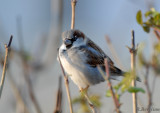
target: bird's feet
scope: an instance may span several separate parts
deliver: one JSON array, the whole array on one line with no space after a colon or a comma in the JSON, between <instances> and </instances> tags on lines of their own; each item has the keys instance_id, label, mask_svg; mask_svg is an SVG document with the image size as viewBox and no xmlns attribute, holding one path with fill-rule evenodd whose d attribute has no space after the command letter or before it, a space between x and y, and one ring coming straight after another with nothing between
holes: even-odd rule
<instances>
[{"instance_id":1,"label":"bird's feet","mask_svg":"<svg viewBox=\"0 0 160 113\"><path fill-rule=\"evenodd\" d=\"M81 90L78 90L82 93L87 93L89 86L89 85L85 88L78 88Z\"/></svg>"}]
</instances>

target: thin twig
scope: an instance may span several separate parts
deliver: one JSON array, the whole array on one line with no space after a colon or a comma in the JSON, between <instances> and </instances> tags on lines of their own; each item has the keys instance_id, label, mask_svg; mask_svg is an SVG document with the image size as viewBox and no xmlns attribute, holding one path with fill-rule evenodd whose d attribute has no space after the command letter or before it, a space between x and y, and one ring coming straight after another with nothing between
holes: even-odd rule
<instances>
[{"instance_id":1,"label":"thin twig","mask_svg":"<svg viewBox=\"0 0 160 113\"><path fill-rule=\"evenodd\" d=\"M9 51L12 41L13 36L11 35L8 45L5 44L5 57L4 62L2 75L1 79L0 88L0 99L1 97L3 88L5 79L5 77L7 66L8 57Z\"/></svg>"},{"instance_id":2,"label":"thin twig","mask_svg":"<svg viewBox=\"0 0 160 113\"><path fill-rule=\"evenodd\" d=\"M67 92L68 100L70 109L70 113L73 113L73 111L71 99L69 85L68 76L66 75L63 67L60 59L59 54L58 57L61 69L64 77L66 90Z\"/></svg>"},{"instance_id":3,"label":"thin twig","mask_svg":"<svg viewBox=\"0 0 160 113\"><path fill-rule=\"evenodd\" d=\"M156 28L152 28L155 29L153 31L156 36L159 41L160 39L160 30Z\"/></svg>"},{"instance_id":4,"label":"thin twig","mask_svg":"<svg viewBox=\"0 0 160 113\"><path fill-rule=\"evenodd\" d=\"M106 76L105 78L108 84L109 88L111 92L112 98L114 102L116 110L117 113L121 113L120 108L119 110L120 106L119 102L117 98L118 97L116 97L114 92L113 89L111 82L109 78L110 77L108 63L106 58L105 61L103 62L105 62Z\"/></svg>"},{"instance_id":5,"label":"thin twig","mask_svg":"<svg viewBox=\"0 0 160 113\"><path fill-rule=\"evenodd\" d=\"M57 97L56 100L57 98L56 103L56 107L54 111L54 113L61 113L62 111L62 88L61 83L62 85L61 80L61 75L59 78L59 84L57 93Z\"/></svg>"},{"instance_id":6,"label":"thin twig","mask_svg":"<svg viewBox=\"0 0 160 113\"><path fill-rule=\"evenodd\" d=\"M77 1L78 0L71 0L72 13L71 24L71 29L74 29L75 25L75 8Z\"/></svg>"},{"instance_id":7,"label":"thin twig","mask_svg":"<svg viewBox=\"0 0 160 113\"><path fill-rule=\"evenodd\" d=\"M150 108L151 110L152 102L152 95L151 90L149 86L148 80L149 70L149 66L147 64L146 69L145 81L144 81L147 91L148 99L148 101L147 110L148 108L147 113L149 113L151 112Z\"/></svg>"},{"instance_id":8,"label":"thin twig","mask_svg":"<svg viewBox=\"0 0 160 113\"><path fill-rule=\"evenodd\" d=\"M135 65L136 59L135 58L136 54L135 43L135 39L134 32L132 29L132 33L131 42L132 40L131 44L131 48L128 47L131 55L131 67L132 73L133 75L131 76L135 76L136 76L135 72L136 74L135 69ZM137 97L136 93L132 93L133 108L133 113L137 113ZM132 81L132 87L136 87L136 80L134 79ZM133 77L135 78L137 77Z\"/></svg>"},{"instance_id":9,"label":"thin twig","mask_svg":"<svg viewBox=\"0 0 160 113\"><path fill-rule=\"evenodd\" d=\"M88 102L91 109L93 113L97 113L97 110L93 103L90 101L87 91L84 93L84 95L85 97Z\"/></svg>"}]
</instances>

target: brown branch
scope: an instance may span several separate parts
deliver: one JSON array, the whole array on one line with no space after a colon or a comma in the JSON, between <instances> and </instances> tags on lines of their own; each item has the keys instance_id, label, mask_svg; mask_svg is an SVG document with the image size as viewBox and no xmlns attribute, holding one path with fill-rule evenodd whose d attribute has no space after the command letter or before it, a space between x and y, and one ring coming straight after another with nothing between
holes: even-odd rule
<instances>
[{"instance_id":1,"label":"brown branch","mask_svg":"<svg viewBox=\"0 0 160 113\"><path fill-rule=\"evenodd\" d=\"M89 97L87 92L85 92L84 95L89 104L90 107L93 113L97 113L97 110L93 103L90 101Z\"/></svg>"},{"instance_id":2,"label":"brown branch","mask_svg":"<svg viewBox=\"0 0 160 113\"><path fill-rule=\"evenodd\" d=\"M136 60L135 59L137 49L136 51L135 46L135 40L134 31L132 30L131 44L131 48L128 47L129 51L131 55L131 64L132 76L134 76L134 79L132 81L132 87L136 87L136 79L135 81L136 76L135 78L136 75L135 72L136 74L135 69L135 64ZM136 93L132 93L133 108L133 113L137 113L137 97Z\"/></svg>"},{"instance_id":3,"label":"brown branch","mask_svg":"<svg viewBox=\"0 0 160 113\"><path fill-rule=\"evenodd\" d=\"M160 39L160 30L156 28L153 28L153 31L156 36L159 41Z\"/></svg>"},{"instance_id":4,"label":"brown branch","mask_svg":"<svg viewBox=\"0 0 160 113\"><path fill-rule=\"evenodd\" d=\"M67 92L68 100L70 109L70 113L73 113L73 109L71 99L69 85L68 76L66 75L63 67L59 56L58 54L58 58L62 72L64 77L66 90Z\"/></svg>"},{"instance_id":5,"label":"brown branch","mask_svg":"<svg viewBox=\"0 0 160 113\"><path fill-rule=\"evenodd\" d=\"M75 25L75 8L77 1L78 0L71 0L72 13L71 24L71 29L74 29Z\"/></svg>"},{"instance_id":6,"label":"brown branch","mask_svg":"<svg viewBox=\"0 0 160 113\"><path fill-rule=\"evenodd\" d=\"M149 85L148 81L149 71L149 66L147 64L146 68L145 81L144 82L147 90L148 100L147 110L148 108L147 113L148 113L152 112L150 111L152 104L152 95Z\"/></svg>"},{"instance_id":7,"label":"brown branch","mask_svg":"<svg viewBox=\"0 0 160 113\"><path fill-rule=\"evenodd\" d=\"M111 92L112 98L114 102L116 110L117 113L121 113L120 108L119 110L120 106L119 102L116 96L115 95L111 82L109 78L110 76L109 72L109 68L108 63L106 58L104 62L105 62L106 78L105 76L105 78L108 84L109 88Z\"/></svg>"},{"instance_id":8,"label":"brown branch","mask_svg":"<svg viewBox=\"0 0 160 113\"><path fill-rule=\"evenodd\" d=\"M56 99L56 105L55 109L53 113L61 113L62 111L62 88L61 83L62 85L61 80L61 75L59 78L59 84L58 88L59 86L57 93L57 99L56 97L57 101Z\"/></svg>"},{"instance_id":9,"label":"brown branch","mask_svg":"<svg viewBox=\"0 0 160 113\"><path fill-rule=\"evenodd\" d=\"M0 84L0 99L1 97L3 88L5 79L5 76L7 68L8 57L9 51L12 41L13 36L11 35L8 45L6 43L5 46L5 57L3 66L3 70Z\"/></svg>"}]
</instances>

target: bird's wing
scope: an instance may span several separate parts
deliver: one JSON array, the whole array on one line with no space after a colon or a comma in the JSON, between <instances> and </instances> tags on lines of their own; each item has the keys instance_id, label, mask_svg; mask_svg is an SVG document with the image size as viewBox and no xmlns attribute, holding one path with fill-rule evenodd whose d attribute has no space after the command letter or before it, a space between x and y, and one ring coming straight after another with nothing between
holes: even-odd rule
<instances>
[{"instance_id":1,"label":"bird's wing","mask_svg":"<svg viewBox=\"0 0 160 113\"><path fill-rule=\"evenodd\" d=\"M106 57L108 62L110 73L118 74L122 73L122 71L116 67L114 65L113 61L105 54L101 48L97 46L94 42L89 39L88 39L87 43L88 47L87 45L88 48L84 47L84 49L82 46L81 51L82 51L87 55L86 64L87 64L92 67L101 66L104 71L105 71L105 67L104 60Z\"/></svg>"}]
</instances>

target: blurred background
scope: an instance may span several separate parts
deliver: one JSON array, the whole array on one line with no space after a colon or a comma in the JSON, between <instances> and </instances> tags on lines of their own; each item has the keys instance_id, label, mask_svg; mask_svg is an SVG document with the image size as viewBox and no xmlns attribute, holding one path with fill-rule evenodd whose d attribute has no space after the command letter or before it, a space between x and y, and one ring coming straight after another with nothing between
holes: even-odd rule
<instances>
[{"instance_id":1,"label":"blurred background","mask_svg":"<svg viewBox=\"0 0 160 113\"><path fill-rule=\"evenodd\" d=\"M0 0L0 55L3 59L5 50L4 44L7 43L11 34L13 35L12 50L14 51L10 53L9 67L7 73L3 91L0 101L0 113L24 113L25 109L24 105L26 106L30 113L35 113L37 112L34 106L36 105L30 97L33 92L42 113L53 113L56 102L56 97L58 86L58 81L59 77L62 73L59 64L56 59L57 57L57 49L61 44L61 33L66 30L70 29L71 17L71 4L70 0L13 0L15 1L7 0ZM125 71L130 70L130 54L125 45L131 46L131 29L135 30L136 44L141 43L145 43L145 54L147 58L153 52L151 47L156 40L152 32L148 34L144 32L140 25L137 24L136 19L136 13L140 9L143 13L153 7L160 13L160 0L101 0L78 0L76 8L75 28L82 31L92 40L102 48L113 61L115 61L114 57L111 53L107 44L105 36L109 37L121 63L114 63ZM113 113L114 105L112 98L105 97L106 91L107 89L106 82L91 87L89 93L100 95L102 104L101 113ZM123 105L121 109L125 113L129 113L132 109L131 94L127 93L122 96L122 100ZM155 107L160 108L159 94L160 90L160 78L157 79L153 101ZM62 85L63 95L63 108L62 112L69 113L68 103L64 84ZM70 80L71 97L73 98L79 95L78 87ZM147 95L140 93L139 95L141 102L141 104L146 106L146 101ZM79 106L75 104L74 108L75 112ZM138 83L138 86L144 87L142 83ZM143 79L143 74L138 76ZM119 82L113 81L113 85ZM1 65L0 72L2 72L2 67Z\"/></svg>"}]
</instances>

